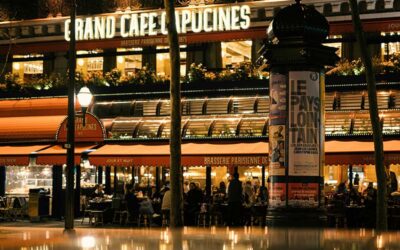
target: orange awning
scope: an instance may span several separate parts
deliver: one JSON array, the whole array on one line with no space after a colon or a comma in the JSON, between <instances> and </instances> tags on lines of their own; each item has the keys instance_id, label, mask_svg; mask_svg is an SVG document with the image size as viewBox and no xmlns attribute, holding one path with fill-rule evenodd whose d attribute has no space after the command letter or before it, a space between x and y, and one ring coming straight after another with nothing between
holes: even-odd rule
<instances>
[{"instance_id":1,"label":"orange awning","mask_svg":"<svg viewBox=\"0 0 400 250\"><path fill-rule=\"evenodd\" d=\"M30 154L31 154L44 148L48 147L48 145L36 145L32 146L0 146L0 165L3 166L16 165L27 166L29 163Z\"/></svg>"},{"instance_id":2,"label":"orange awning","mask_svg":"<svg viewBox=\"0 0 400 250\"><path fill-rule=\"evenodd\" d=\"M374 145L372 141L325 141L325 165L344 164L342 165L351 164L374 164ZM384 141L385 164L394 164L400 162L400 140L391 140L389 141Z\"/></svg>"},{"instance_id":3,"label":"orange awning","mask_svg":"<svg viewBox=\"0 0 400 250\"><path fill-rule=\"evenodd\" d=\"M36 163L36 164L41 165L61 165L66 164L66 158L67 150L65 149L60 145L56 145L36 153L37 158ZM81 161L81 156L83 152L92 148L96 146L97 145L76 145L75 148L75 164L79 164Z\"/></svg>"},{"instance_id":4,"label":"orange awning","mask_svg":"<svg viewBox=\"0 0 400 250\"><path fill-rule=\"evenodd\" d=\"M8 100L0 101L0 117L9 117L32 116L57 115L67 115L67 98L62 98L52 98L34 99L12 100Z\"/></svg>"},{"instance_id":5,"label":"orange awning","mask_svg":"<svg viewBox=\"0 0 400 250\"><path fill-rule=\"evenodd\" d=\"M55 97L51 98L30 99L12 100L0 100L0 117L10 117L33 116L50 116L67 115L67 109L68 99L64 97ZM76 104L76 109L78 110L80 109L79 104Z\"/></svg>"},{"instance_id":6,"label":"orange awning","mask_svg":"<svg viewBox=\"0 0 400 250\"><path fill-rule=\"evenodd\" d=\"M188 143L182 144L182 165L186 166L211 165L215 166L218 165L224 166L235 165L259 165L268 163L268 142L244 143L222 143ZM139 166L143 165L154 166L169 166L169 144L136 144L134 145L106 145L89 154L89 159L91 164L98 165L131 166Z\"/></svg>"},{"instance_id":7,"label":"orange awning","mask_svg":"<svg viewBox=\"0 0 400 250\"><path fill-rule=\"evenodd\" d=\"M27 117L14 117L0 118L0 141L21 141L44 140L55 140L55 136L58 129L61 123L65 118L65 116L31 116Z\"/></svg>"}]
</instances>

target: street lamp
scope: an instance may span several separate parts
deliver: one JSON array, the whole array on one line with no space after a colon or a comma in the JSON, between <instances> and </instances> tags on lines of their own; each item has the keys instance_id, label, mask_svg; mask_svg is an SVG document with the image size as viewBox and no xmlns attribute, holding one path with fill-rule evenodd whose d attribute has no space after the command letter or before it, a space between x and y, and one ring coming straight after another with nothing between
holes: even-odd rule
<instances>
[{"instance_id":1,"label":"street lamp","mask_svg":"<svg viewBox=\"0 0 400 250\"><path fill-rule=\"evenodd\" d=\"M83 126L85 126L85 117L87 109L91 102L93 97L91 92L90 92L89 88L85 87L82 87L77 95L78 101L80 105L82 110L83 122Z\"/></svg>"}]
</instances>

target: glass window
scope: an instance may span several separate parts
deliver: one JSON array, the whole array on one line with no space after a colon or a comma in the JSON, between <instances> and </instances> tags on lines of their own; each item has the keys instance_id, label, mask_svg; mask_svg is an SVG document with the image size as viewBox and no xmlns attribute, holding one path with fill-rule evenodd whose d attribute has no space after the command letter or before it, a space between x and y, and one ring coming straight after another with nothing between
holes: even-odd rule
<instances>
[{"instance_id":1,"label":"glass window","mask_svg":"<svg viewBox=\"0 0 400 250\"><path fill-rule=\"evenodd\" d=\"M333 47L337 49L336 52L336 54L340 57L342 57L342 43L340 42L333 42L329 43L325 43L324 45L326 46ZM336 35L332 36L329 36L328 39L340 39L343 37L340 35Z\"/></svg>"},{"instance_id":2,"label":"glass window","mask_svg":"<svg viewBox=\"0 0 400 250\"><path fill-rule=\"evenodd\" d=\"M160 111L159 115L162 116L166 116L170 115L170 101L168 100L164 100L160 101L161 103Z\"/></svg>"},{"instance_id":3,"label":"glass window","mask_svg":"<svg viewBox=\"0 0 400 250\"><path fill-rule=\"evenodd\" d=\"M396 42L382 43L381 46L381 54L383 58L381 59L388 59L388 57L396 53L400 53L400 42L398 41ZM383 36L387 36L400 35L400 31L396 32L394 32L386 33L382 32L381 35Z\"/></svg>"},{"instance_id":4,"label":"glass window","mask_svg":"<svg viewBox=\"0 0 400 250\"><path fill-rule=\"evenodd\" d=\"M230 100L230 98L212 98L214 99L209 99L207 102L207 114L227 114L228 112L228 104Z\"/></svg>"},{"instance_id":5,"label":"glass window","mask_svg":"<svg viewBox=\"0 0 400 250\"><path fill-rule=\"evenodd\" d=\"M368 133L368 134L372 133L372 129L370 121L368 114L364 114L357 117L356 116L354 127L354 129L353 133L356 134L363 134Z\"/></svg>"},{"instance_id":6,"label":"glass window","mask_svg":"<svg viewBox=\"0 0 400 250\"><path fill-rule=\"evenodd\" d=\"M259 97L258 102L257 109L257 113L269 113L269 97L267 96L262 96L264 97Z\"/></svg>"},{"instance_id":7,"label":"glass window","mask_svg":"<svg viewBox=\"0 0 400 250\"><path fill-rule=\"evenodd\" d=\"M79 58L77 59L77 71L85 74L88 73L92 73L97 71L101 71L102 73L103 67L103 57L96 57L96 54L100 53L101 51L94 50L92 51L77 51L78 58L80 54L81 55L92 55L92 57L87 57Z\"/></svg>"},{"instance_id":8,"label":"glass window","mask_svg":"<svg viewBox=\"0 0 400 250\"><path fill-rule=\"evenodd\" d=\"M325 122L325 132L327 135L344 134L348 134L350 131L351 118L350 115L330 115L332 116L327 116L327 118Z\"/></svg>"},{"instance_id":9,"label":"glass window","mask_svg":"<svg viewBox=\"0 0 400 250\"><path fill-rule=\"evenodd\" d=\"M223 68L227 68L237 66L241 63L246 62L251 60L251 52L252 42L251 40L247 40L245 41L225 42L221 42L222 60L222 66Z\"/></svg>"},{"instance_id":10,"label":"glass window","mask_svg":"<svg viewBox=\"0 0 400 250\"><path fill-rule=\"evenodd\" d=\"M190 120L187 128L186 133L183 134L184 137L207 137L210 125L211 124L213 120L211 119L192 119L194 120Z\"/></svg>"},{"instance_id":11,"label":"glass window","mask_svg":"<svg viewBox=\"0 0 400 250\"><path fill-rule=\"evenodd\" d=\"M206 100L204 99L187 99L182 102L183 115L201 115L202 113L203 105Z\"/></svg>"},{"instance_id":12,"label":"glass window","mask_svg":"<svg viewBox=\"0 0 400 250\"><path fill-rule=\"evenodd\" d=\"M25 60L23 61L12 62L12 72L15 76L16 74L21 81L21 82L25 83L35 79L43 74L43 60L35 60L35 57L43 57L43 55L39 54L34 54L30 55L15 55L14 57L16 60L21 59Z\"/></svg>"},{"instance_id":13,"label":"glass window","mask_svg":"<svg viewBox=\"0 0 400 250\"><path fill-rule=\"evenodd\" d=\"M231 137L236 136L236 134L237 126L240 120L240 118L224 118L226 119L217 118L213 128L212 135L212 137Z\"/></svg>"},{"instance_id":14,"label":"glass window","mask_svg":"<svg viewBox=\"0 0 400 250\"><path fill-rule=\"evenodd\" d=\"M137 125L139 124L140 120L124 119L120 119L116 118L113 122L111 129L111 138L114 139L131 139L133 135L133 133Z\"/></svg>"},{"instance_id":15,"label":"glass window","mask_svg":"<svg viewBox=\"0 0 400 250\"><path fill-rule=\"evenodd\" d=\"M166 53L157 53L156 60L157 60L156 65L156 72L158 76L162 77L166 77L170 76L170 57L169 52L164 52ZM186 74L186 57L187 53L185 52L180 52L180 72L181 76L185 76ZM157 46L157 50L167 49L170 47L166 46ZM179 49L186 48L186 45L183 45L179 47L181 48Z\"/></svg>"},{"instance_id":16,"label":"glass window","mask_svg":"<svg viewBox=\"0 0 400 250\"><path fill-rule=\"evenodd\" d=\"M139 138L155 138L157 137L160 126L162 123L162 121L152 120L154 121L145 121L142 123L140 125L137 136Z\"/></svg>"},{"instance_id":17,"label":"glass window","mask_svg":"<svg viewBox=\"0 0 400 250\"><path fill-rule=\"evenodd\" d=\"M239 136L263 136L264 127L265 127L267 120L264 118L243 118L242 123L240 127Z\"/></svg>"},{"instance_id":18,"label":"glass window","mask_svg":"<svg viewBox=\"0 0 400 250\"><path fill-rule=\"evenodd\" d=\"M30 188L41 188L52 189L52 167L48 166L6 166L6 194L28 194Z\"/></svg>"},{"instance_id":19,"label":"glass window","mask_svg":"<svg viewBox=\"0 0 400 250\"><path fill-rule=\"evenodd\" d=\"M117 56L117 69L121 71L123 75L133 75L136 71L137 70L142 68L142 54L133 54L131 55L125 55ZM130 52L137 53L142 51L142 48L121 48L116 50L118 51L116 52Z\"/></svg>"},{"instance_id":20,"label":"glass window","mask_svg":"<svg viewBox=\"0 0 400 250\"><path fill-rule=\"evenodd\" d=\"M383 133L389 134L396 133L400 133L400 118L397 114L393 113L385 113L383 116L384 120L383 127Z\"/></svg>"}]
</instances>

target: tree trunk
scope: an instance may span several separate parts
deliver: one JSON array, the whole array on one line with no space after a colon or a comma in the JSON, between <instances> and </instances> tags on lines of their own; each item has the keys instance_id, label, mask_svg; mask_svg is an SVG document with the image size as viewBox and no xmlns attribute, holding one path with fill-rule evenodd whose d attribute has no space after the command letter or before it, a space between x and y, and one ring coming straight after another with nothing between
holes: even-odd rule
<instances>
[{"instance_id":1,"label":"tree trunk","mask_svg":"<svg viewBox=\"0 0 400 250\"><path fill-rule=\"evenodd\" d=\"M378 186L377 205L376 224L376 228L379 233L387 230L387 180L388 176L384 164L384 155L382 133L382 129L380 125L380 121L378 112L377 97L375 74L372 64L370 53L368 49L360 18L357 2L356 0L349 0L352 12L352 16L354 28L361 53L361 58L365 66L368 92L369 108L370 117L373 131L373 135L375 154L375 166Z\"/></svg>"},{"instance_id":2,"label":"tree trunk","mask_svg":"<svg viewBox=\"0 0 400 250\"><path fill-rule=\"evenodd\" d=\"M166 18L170 51L170 63L171 67L170 86L171 118L170 149L170 173L171 195L170 226L173 228L178 228L183 226L183 199L182 180L181 157L181 115L180 76L180 56L178 36L176 28L174 0L164 0L164 3L166 11Z\"/></svg>"}]
</instances>

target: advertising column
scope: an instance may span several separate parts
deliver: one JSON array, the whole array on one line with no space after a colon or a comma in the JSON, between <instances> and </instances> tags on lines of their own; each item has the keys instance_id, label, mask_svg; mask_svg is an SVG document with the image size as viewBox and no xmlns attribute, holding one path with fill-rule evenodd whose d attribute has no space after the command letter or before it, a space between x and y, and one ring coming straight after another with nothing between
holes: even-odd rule
<instances>
[{"instance_id":1,"label":"advertising column","mask_svg":"<svg viewBox=\"0 0 400 250\"><path fill-rule=\"evenodd\" d=\"M290 71L287 73L280 73L272 72L270 78L270 105L269 128L269 174L270 178L269 189L269 207L274 208L293 207L310 208L319 206L319 189L322 163L323 125L321 120L322 116L322 111L321 94L323 91L324 82L321 80L320 73L315 71Z\"/></svg>"}]
</instances>

